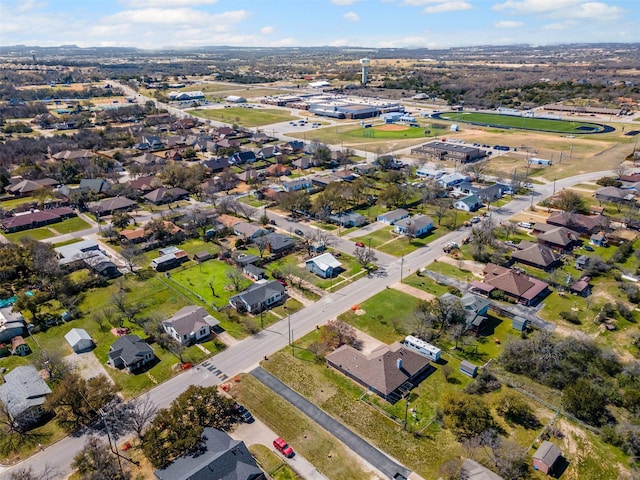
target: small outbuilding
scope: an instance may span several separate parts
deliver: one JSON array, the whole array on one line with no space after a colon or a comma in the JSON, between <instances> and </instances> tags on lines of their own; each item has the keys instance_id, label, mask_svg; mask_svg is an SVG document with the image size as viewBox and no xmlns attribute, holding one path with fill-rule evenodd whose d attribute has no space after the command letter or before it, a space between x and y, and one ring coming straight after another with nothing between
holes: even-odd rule
<instances>
[{"instance_id":1,"label":"small outbuilding","mask_svg":"<svg viewBox=\"0 0 640 480\"><path fill-rule=\"evenodd\" d=\"M93 348L94 344L93 340L89 334L83 329L77 328L73 328L65 335L65 339L69 345L75 353L80 353L91 350Z\"/></svg>"},{"instance_id":2,"label":"small outbuilding","mask_svg":"<svg viewBox=\"0 0 640 480\"><path fill-rule=\"evenodd\" d=\"M515 316L512 321L512 329L516 331L522 332L522 331L526 330L528 322L528 320L520 316Z\"/></svg>"},{"instance_id":3,"label":"small outbuilding","mask_svg":"<svg viewBox=\"0 0 640 480\"><path fill-rule=\"evenodd\" d=\"M561 455L560 449L554 444L548 441L544 441L533 455L532 462L534 470L538 470L546 474L552 472L554 466Z\"/></svg>"},{"instance_id":4,"label":"small outbuilding","mask_svg":"<svg viewBox=\"0 0 640 480\"><path fill-rule=\"evenodd\" d=\"M462 373L472 378L474 378L477 376L478 368L477 366L465 360L463 360L460 365L459 370Z\"/></svg>"}]
</instances>

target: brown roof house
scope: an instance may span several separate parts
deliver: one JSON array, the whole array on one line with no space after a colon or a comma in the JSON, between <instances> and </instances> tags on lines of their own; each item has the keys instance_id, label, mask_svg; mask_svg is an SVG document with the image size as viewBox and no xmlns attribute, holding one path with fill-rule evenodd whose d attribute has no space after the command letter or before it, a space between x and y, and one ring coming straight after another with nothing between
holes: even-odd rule
<instances>
[{"instance_id":1,"label":"brown roof house","mask_svg":"<svg viewBox=\"0 0 640 480\"><path fill-rule=\"evenodd\" d=\"M144 199L156 205L168 203L186 198L190 193L186 190L178 187L172 188L159 187L143 196Z\"/></svg>"},{"instance_id":2,"label":"brown roof house","mask_svg":"<svg viewBox=\"0 0 640 480\"><path fill-rule=\"evenodd\" d=\"M538 470L546 474L548 474L553 471L553 468L557 461L561 456L561 451L556 445L548 441L543 441L540 446L534 454L532 458L532 462L534 470Z\"/></svg>"},{"instance_id":3,"label":"brown roof house","mask_svg":"<svg viewBox=\"0 0 640 480\"><path fill-rule=\"evenodd\" d=\"M537 235L538 243L563 252L569 252L576 246L579 244L579 234L567 228L543 223L535 223L533 227L533 234Z\"/></svg>"},{"instance_id":4,"label":"brown roof house","mask_svg":"<svg viewBox=\"0 0 640 480\"><path fill-rule=\"evenodd\" d=\"M489 263L484 270L485 277L482 282L472 280L471 285L473 291L489 294L495 290L501 291L524 305L533 305L537 303L549 293L548 284L515 270Z\"/></svg>"},{"instance_id":5,"label":"brown roof house","mask_svg":"<svg viewBox=\"0 0 640 480\"><path fill-rule=\"evenodd\" d=\"M28 195L36 191L46 187L51 187L59 183L55 180L50 178L45 178L37 180L22 180L14 184L10 185L6 187L6 191L11 194L15 196L21 196Z\"/></svg>"},{"instance_id":6,"label":"brown roof house","mask_svg":"<svg viewBox=\"0 0 640 480\"><path fill-rule=\"evenodd\" d=\"M372 391L391 403L395 403L409 390L423 379L431 369L429 359L406 346L397 342L388 346L384 345L366 355L349 345L343 345L330 354L326 356L327 363L366 388Z\"/></svg>"},{"instance_id":7,"label":"brown roof house","mask_svg":"<svg viewBox=\"0 0 640 480\"><path fill-rule=\"evenodd\" d=\"M548 217L547 224L565 227L575 231L583 235L591 235L607 227L608 223L608 219L603 215L597 215L591 216L575 213L561 211L559 212L555 212Z\"/></svg>"},{"instance_id":8,"label":"brown roof house","mask_svg":"<svg viewBox=\"0 0 640 480\"><path fill-rule=\"evenodd\" d=\"M560 255L550 248L544 245L526 241L522 241L517 246L518 250L514 251L511 255L511 260L521 263L545 270L553 270L559 263L560 259Z\"/></svg>"}]
</instances>

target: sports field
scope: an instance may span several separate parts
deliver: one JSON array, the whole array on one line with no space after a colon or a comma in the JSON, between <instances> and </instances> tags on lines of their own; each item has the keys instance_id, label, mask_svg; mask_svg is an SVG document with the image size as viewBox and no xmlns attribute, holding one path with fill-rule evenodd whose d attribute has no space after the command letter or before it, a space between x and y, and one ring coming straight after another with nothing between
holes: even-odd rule
<instances>
[{"instance_id":1,"label":"sports field","mask_svg":"<svg viewBox=\"0 0 640 480\"><path fill-rule=\"evenodd\" d=\"M262 109L235 107L220 109L197 109L187 110L187 113L200 117L245 127L258 127L275 123L291 120L293 117L283 110L271 109Z\"/></svg>"},{"instance_id":2,"label":"sports field","mask_svg":"<svg viewBox=\"0 0 640 480\"><path fill-rule=\"evenodd\" d=\"M572 134L576 135L581 134L608 133L615 130L607 125L585 122L579 122L541 118L485 113L461 112L446 112L433 115L434 118L463 123L467 123L475 125L512 129L532 130L553 133Z\"/></svg>"}]
</instances>

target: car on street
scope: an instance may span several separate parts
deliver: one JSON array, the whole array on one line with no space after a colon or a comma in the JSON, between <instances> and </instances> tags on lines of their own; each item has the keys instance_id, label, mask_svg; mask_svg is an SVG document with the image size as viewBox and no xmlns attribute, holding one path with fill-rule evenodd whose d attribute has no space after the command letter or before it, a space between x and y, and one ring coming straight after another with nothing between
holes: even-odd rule
<instances>
[{"instance_id":1,"label":"car on street","mask_svg":"<svg viewBox=\"0 0 640 480\"><path fill-rule=\"evenodd\" d=\"M282 438L278 437L273 442L274 447L287 458L290 458L294 456L294 452L293 450Z\"/></svg>"},{"instance_id":2,"label":"car on street","mask_svg":"<svg viewBox=\"0 0 640 480\"><path fill-rule=\"evenodd\" d=\"M364 248L365 246L363 242L356 242L355 244L357 247Z\"/></svg>"},{"instance_id":3,"label":"car on street","mask_svg":"<svg viewBox=\"0 0 640 480\"><path fill-rule=\"evenodd\" d=\"M295 229L294 232L296 235L300 236L304 236L304 232L303 231L299 229Z\"/></svg>"},{"instance_id":4,"label":"car on street","mask_svg":"<svg viewBox=\"0 0 640 480\"><path fill-rule=\"evenodd\" d=\"M474 217L470 219L471 223L479 223L481 220L482 219L478 216L474 216Z\"/></svg>"}]
</instances>

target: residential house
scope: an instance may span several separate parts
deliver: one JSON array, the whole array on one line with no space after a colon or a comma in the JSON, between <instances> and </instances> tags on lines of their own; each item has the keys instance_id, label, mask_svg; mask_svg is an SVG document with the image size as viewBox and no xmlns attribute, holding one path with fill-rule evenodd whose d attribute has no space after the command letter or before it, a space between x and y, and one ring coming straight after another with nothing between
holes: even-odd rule
<instances>
[{"instance_id":1,"label":"residential house","mask_svg":"<svg viewBox=\"0 0 640 480\"><path fill-rule=\"evenodd\" d=\"M129 211L137 207L137 202L131 200L126 197L111 197L98 202L95 202L89 205L89 210L94 213L101 216L113 214L115 212Z\"/></svg>"},{"instance_id":2,"label":"residential house","mask_svg":"<svg viewBox=\"0 0 640 480\"><path fill-rule=\"evenodd\" d=\"M321 175L316 175L311 178L312 184L320 188L325 188L329 185L333 183L338 183L343 182L343 179L332 174L319 174Z\"/></svg>"},{"instance_id":3,"label":"residential house","mask_svg":"<svg viewBox=\"0 0 640 480\"><path fill-rule=\"evenodd\" d=\"M467 458L462 465L460 477L466 480L504 480L504 478L490 470L474 460Z\"/></svg>"},{"instance_id":4,"label":"residential house","mask_svg":"<svg viewBox=\"0 0 640 480\"><path fill-rule=\"evenodd\" d=\"M218 326L220 322L209 314L203 307L191 305L182 308L166 320L162 322L163 330L182 345L190 345L209 338L211 334L212 328Z\"/></svg>"},{"instance_id":5,"label":"residential house","mask_svg":"<svg viewBox=\"0 0 640 480\"><path fill-rule=\"evenodd\" d=\"M77 215L70 207L57 207L57 208L29 211L0 219L0 224L5 232L10 233L39 227L60 222L65 219Z\"/></svg>"},{"instance_id":6,"label":"residential house","mask_svg":"<svg viewBox=\"0 0 640 480\"><path fill-rule=\"evenodd\" d=\"M561 252L569 252L578 245L580 241L578 233L564 227L560 227L543 223L536 222L533 226L533 234L537 236L538 243Z\"/></svg>"},{"instance_id":7,"label":"residential house","mask_svg":"<svg viewBox=\"0 0 640 480\"><path fill-rule=\"evenodd\" d=\"M550 248L542 244L525 241L521 241L516 247L518 249L511 253L511 259L516 262L522 263L528 265L547 271L552 270L557 267L560 261L560 255Z\"/></svg>"},{"instance_id":8,"label":"residential house","mask_svg":"<svg viewBox=\"0 0 640 480\"><path fill-rule=\"evenodd\" d=\"M195 451L183 454L168 465L161 469L155 470L154 474L157 480L264 480L268 478L259 467L246 446L242 441L232 439L226 432L206 426L203 430L198 447Z\"/></svg>"},{"instance_id":9,"label":"residential house","mask_svg":"<svg viewBox=\"0 0 640 480\"><path fill-rule=\"evenodd\" d=\"M230 165L228 158L220 157L222 158L212 158L203 162L203 166L208 169L212 173L220 173L227 169Z\"/></svg>"},{"instance_id":10,"label":"residential house","mask_svg":"<svg viewBox=\"0 0 640 480\"><path fill-rule=\"evenodd\" d=\"M604 187L598 190L594 193L594 197L600 202L625 203L635 203L635 193L632 191L612 186L607 186L609 187Z\"/></svg>"},{"instance_id":11,"label":"residential house","mask_svg":"<svg viewBox=\"0 0 640 480\"><path fill-rule=\"evenodd\" d=\"M155 205L159 205L176 201L181 200L188 198L189 194L187 190L178 187L170 188L161 187L144 195L143 198L151 203Z\"/></svg>"},{"instance_id":12,"label":"residential house","mask_svg":"<svg viewBox=\"0 0 640 480\"><path fill-rule=\"evenodd\" d=\"M333 214L328 216L328 221L339 225L345 228L358 227L363 226L366 222L366 218L362 215L357 213L351 212L340 212L342 213Z\"/></svg>"},{"instance_id":13,"label":"residential house","mask_svg":"<svg viewBox=\"0 0 640 480\"><path fill-rule=\"evenodd\" d=\"M455 186L464 182L468 182L470 180L468 176L464 174L458 172L454 172L454 173L442 175L441 177L436 180L437 184L445 188L451 188Z\"/></svg>"},{"instance_id":14,"label":"residential house","mask_svg":"<svg viewBox=\"0 0 640 480\"><path fill-rule=\"evenodd\" d=\"M385 345L379 347L367 355L348 345L343 345L326 356L327 364L391 403L395 403L410 389L421 381L431 368L429 359L406 346L396 342L389 346Z\"/></svg>"},{"instance_id":15,"label":"residential house","mask_svg":"<svg viewBox=\"0 0 640 480\"><path fill-rule=\"evenodd\" d=\"M257 160L255 153L252 151L240 151L242 152L237 152L233 154L229 157L229 163L232 165L238 165L255 163Z\"/></svg>"},{"instance_id":16,"label":"residential house","mask_svg":"<svg viewBox=\"0 0 640 480\"><path fill-rule=\"evenodd\" d=\"M590 283L591 277L587 276L583 276L569 286L569 290L574 294L584 297L588 297L591 293L591 287Z\"/></svg>"},{"instance_id":17,"label":"residential house","mask_svg":"<svg viewBox=\"0 0 640 480\"><path fill-rule=\"evenodd\" d=\"M263 159L267 159L272 158L278 155L280 155L276 147L272 145L268 145L270 146L264 146L257 151L256 154L257 158Z\"/></svg>"},{"instance_id":18,"label":"residential house","mask_svg":"<svg viewBox=\"0 0 640 480\"><path fill-rule=\"evenodd\" d=\"M271 165L265 169L265 175L272 177L287 176L291 175L291 170L285 165L276 163L276 164Z\"/></svg>"},{"instance_id":19,"label":"residential house","mask_svg":"<svg viewBox=\"0 0 640 480\"><path fill-rule=\"evenodd\" d=\"M95 194L102 194L107 192L111 189L111 185L106 179L100 178L96 178L86 179L84 178L80 180L78 188L81 192L91 192Z\"/></svg>"},{"instance_id":20,"label":"residential house","mask_svg":"<svg viewBox=\"0 0 640 480\"><path fill-rule=\"evenodd\" d=\"M42 178L44 179L32 180L20 180L4 188L9 193L17 197L30 195L34 193L34 192L43 188L52 187L58 184L56 180L49 178Z\"/></svg>"},{"instance_id":21,"label":"residential house","mask_svg":"<svg viewBox=\"0 0 640 480\"><path fill-rule=\"evenodd\" d=\"M391 225L395 224L398 221L409 217L409 212L404 209L397 209L377 216L377 221L379 222Z\"/></svg>"},{"instance_id":22,"label":"residential house","mask_svg":"<svg viewBox=\"0 0 640 480\"><path fill-rule=\"evenodd\" d=\"M156 136L147 136L143 137L142 141L136 148L143 150L149 149L152 150L162 150L165 146L163 141L160 137Z\"/></svg>"},{"instance_id":23,"label":"residential house","mask_svg":"<svg viewBox=\"0 0 640 480\"><path fill-rule=\"evenodd\" d=\"M538 470L545 474L549 474L553 472L553 468L562 454L559 448L554 444L545 440L540 445L532 457L532 463L534 470Z\"/></svg>"},{"instance_id":24,"label":"residential house","mask_svg":"<svg viewBox=\"0 0 640 480\"><path fill-rule=\"evenodd\" d=\"M446 172L443 170L434 169L426 166L425 167L421 167L416 170L416 175L421 178L430 179L438 179L443 176Z\"/></svg>"},{"instance_id":25,"label":"residential house","mask_svg":"<svg viewBox=\"0 0 640 480\"><path fill-rule=\"evenodd\" d=\"M28 344L27 344L22 336L16 336L11 339L11 351L12 355L21 356L25 356L31 353L31 350Z\"/></svg>"},{"instance_id":26,"label":"residential house","mask_svg":"<svg viewBox=\"0 0 640 480\"><path fill-rule=\"evenodd\" d=\"M253 168L250 168L246 170L236 174L236 178L240 181L248 183L260 179L260 180L264 178L264 170L257 170Z\"/></svg>"},{"instance_id":27,"label":"residential house","mask_svg":"<svg viewBox=\"0 0 640 480\"><path fill-rule=\"evenodd\" d=\"M590 235L599 232L608 226L608 218L603 215L588 216L581 214L561 211L552 213L547 220L547 224L565 227L575 231L582 235Z\"/></svg>"},{"instance_id":28,"label":"residential house","mask_svg":"<svg viewBox=\"0 0 640 480\"><path fill-rule=\"evenodd\" d=\"M83 241L74 243L60 247L54 249L58 257L58 263L63 267L72 270L82 268L87 268L107 278L114 278L120 275L118 268L100 248L99 244L92 240L85 240Z\"/></svg>"},{"instance_id":29,"label":"residential house","mask_svg":"<svg viewBox=\"0 0 640 480\"><path fill-rule=\"evenodd\" d=\"M257 223L253 222L243 222L245 221L234 224L233 229L234 234L243 238L247 241L253 241L257 238L266 235L270 232Z\"/></svg>"},{"instance_id":30,"label":"residential house","mask_svg":"<svg viewBox=\"0 0 640 480\"><path fill-rule=\"evenodd\" d=\"M313 158L308 156L304 156L300 158L295 160L291 163L292 167L303 170L305 170L309 168L314 167L318 165L317 161Z\"/></svg>"},{"instance_id":31,"label":"residential house","mask_svg":"<svg viewBox=\"0 0 640 480\"><path fill-rule=\"evenodd\" d=\"M481 208L483 204L479 197L474 194L456 200L453 204L453 206L455 209L467 212L473 212Z\"/></svg>"},{"instance_id":32,"label":"residential house","mask_svg":"<svg viewBox=\"0 0 640 480\"><path fill-rule=\"evenodd\" d=\"M155 356L153 350L146 342L136 335L125 335L117 339L111 346L108 353L108 364L113 367L119 369L123 369L131 373L143 368L154 360Z\"/></svg>"},{"instance_id":33,"label":"residential house","mask_svg":"<svg viewBox=\"0 0 640 480\"><path fill-rule=\"evenodd\" d=\"M449 302L459 302L466 312L465 321L466 329L473 332L477 335L479 335L486 324L489 307L491 303L487 298L469 293L460 298L449 293L445 293L440 298L445 304Z\"/></svg>"},{"instance_id":34,"label":"residential house","mask_svg":"<svg viewBox=\"0 0 640 480\"><path fill-rule=\"evenodd\" d=\"M129 182L129 186L133 191L146 193L154 190L162 185L161 181L158 177L152 175L139 177Z\"/></svg>"},{"instance_id":35,"label":"residential house","mask_svg":"<svg viewBox=\"0 0 640 480\"><path fill-rule=\"evenodd\" d=\"M261 245L265 246L268 253L277 254L293 249L296 244L296 239L287 235L276 233L269 233L255 239L254 243L261 242L265 242Z\"/></svg>"},{"instance_id":36,"label":"residential house","mask_svg":"<svg viewBox=\"0 0 640 480\"><path fill-rule=\"evenodd\" d=\"M394 232L404 235L411 235L417 237L423 236L435 228L432 219L425 215L419 214L417 215L400 220L395 223Z\"/></svg>"},{"instance_id":37,"label":"residential house","mask_svg":"<svg viewBox=\"0 0 640 480\"><path fill-rule=\"evenodd\" d=\"M285 288L281 283L276 280L268 281L262 280L251 285L244 291L229 298L230 305L238 310L254 314L259 312L281 301L285 298Z\"/></svg>"},{"instance_id":38,"label":"residential house","mask_svg":"<svg viewBox=\"0 0 640 480\"><path fill-rule=\"evenodd\" d=\"M596 246L603 247L607 245L607 240L605 235L604 232L599 232L591 235L589 241L590 244Z\"/></svg>"},{"instance_id":39,"label":"residential house","mask_svg":"<svg viewBox=\"0 0 640 480\"><path fill-rule=\"evenodd\" d=\"M242 271L246 275L255 281L258 281L266 278L266 270L263 269L253 264L249 263L243 267Z\"/></svg>"},{"instance_id":40,"label":"residential house","mask_svg":"<svg viewBox=\"0 0 640 480\"><path fill-rule=\"evenodd\" d=\"M357 178L357 174L353 171L345 168L345 169L336 170L333 174L336 178L342 179L344 181L350 182L356 179Z\"/></svg>"},{"instance_id":41,"label":"residential house","mask_svg":"<svg viewBox=\"0 0 640 480\"><path fill-rule=\"evenodd\" d=\"M485 294L490 295L495 291L500 291L504 294L513 298L520 303L527 305L535 305L549 293L548 284L526 274L516 270L489 263L484 270L484 277L483 281L472 281L470 284L472 291Z\"/></svg>"},{"instance_id":42,"label":"residential house","mask_svg":"<svg viewBox=\"0 0 640 480\"><path fill-rule=\"evenodd\" d=\"M53 392L41 377L34 366L17 366L4 375L4 384L0 385L0 400L4 405L6 411L15 422L23 428L29 428L38 422L46 413L43 407L46 401L46 397Z\"/></svg>"},{"instance_id":43,"label":"residential house","mask_svg":"<svg viewBox=\"0 0 640 480\"><path fill-rule=\"evenodd\" d=\"M211 259L215 258L214 254L208 251L202 251L193 255L193 260L197 263L202 263Z\"/></svg>"},{"instance_id":44,"label":"residential house","mask_svg":"<svg viewBox=\"0 0 640 480\"><path fill-rule=\"evenodd\" d=\"M78 328L73 328L64 336L65 340L75 353L80 353L91 350L95 345L93 340L89 334L84 329Z\"/></svg>"},{"instance_id":45,"label":"residential house","mask_svg":"<svg viewBox=\"0 0 640 480\"><path fill-rule=\"evenodd\" d=\"M376 170L376 169L375 165L368 163L364 163L362 164L358 164L353 166L353 171L359 175L368 175L373 174Z\"/></svg>"},{"instance_id":46,"label":"residential house","mask_svg":"<svg viewBox=\"0 0 640 480\"><path fill-rule=\"evenodd\" d=\"M483 202L489 203L500 199L506 191L510 190L509 186L498 183L487 185L476 185L469 182L464 182L459 184L454 188L454 192L466 195L475 195Z\"/></svg>"},{"instance_id":47,"label":"residential house","mask_svg":"<svg viewBox=\"0 0 640 480\"><path fill-rule=\"evenodd\" d=\"M257 255L241 253L233 259L235 260L235 261L237 265L241 267L245 267L246 265L253 264L257 263L260 259Z\"/></svg>"},{"instance_id":48,"label":"residential house","mask_svg":"<svg viewBox=\"0 0 640 480\"><path fill-rule=\"evenodd\" d=\"M145 166L164 165L167 161L162 157L158 156L148 152L142 154L134 157L131 160L137 164Z\"/></svg>"},{"instance_id":49,"label":"residential house","mask_svg":"<svg viewBox=\"0 0 640 480\"><path fill-rule=\"evenodd\" d=\"M324 254L317 256L306 261L306 269L319 276L322 278L332 278L336 276L343 270L342 265L331 253L324 253Z\"/></svg>"},{"instance_id":50,"label":"residential house","mask_svg":"<svg viewBox=\"0 0 640 480\"><path fill-rule=\"evenodd\" d=\"M174 246L172 246L159 250L160 256L152 261L150 265L155 270L161 272L169 270L177 267L189 260L187 252Z\"/></svg>"},{"instance_id":51,"label":"residential house","mask_svg":"<svg viewBox=\"0 0 640 480\"><path fill-rule=\"evenodd\" d=\"M180 149L172 149L170 150L169 150L164 153L164 157L166 160L175 161L180 161L184 158Z\"/></svg>"},{"instance_id":52,"label":"residential house","mask_svg":"<svg viewBox=\"0 0 640 480\"><path fill-rule=\"evenodd\" d=\"M287 181L282 183L282 186L285 192L290 192L302 190L309 190L312 186L312 181L309 179L294 179L296 180Z\"/></svg>"},{"instance_id":53,"label":"residential house","mask_svg":"<svg viewBox=\"0 0 640 480\"><path fill-rule=\"evenodd\" d=\"M0 308L0 343L4 343L8 342L13 338L17 336L21 336L26 334L26 324L23 316L19 311L15 311L13 306Z\"/></svg>"}]
</instances>

